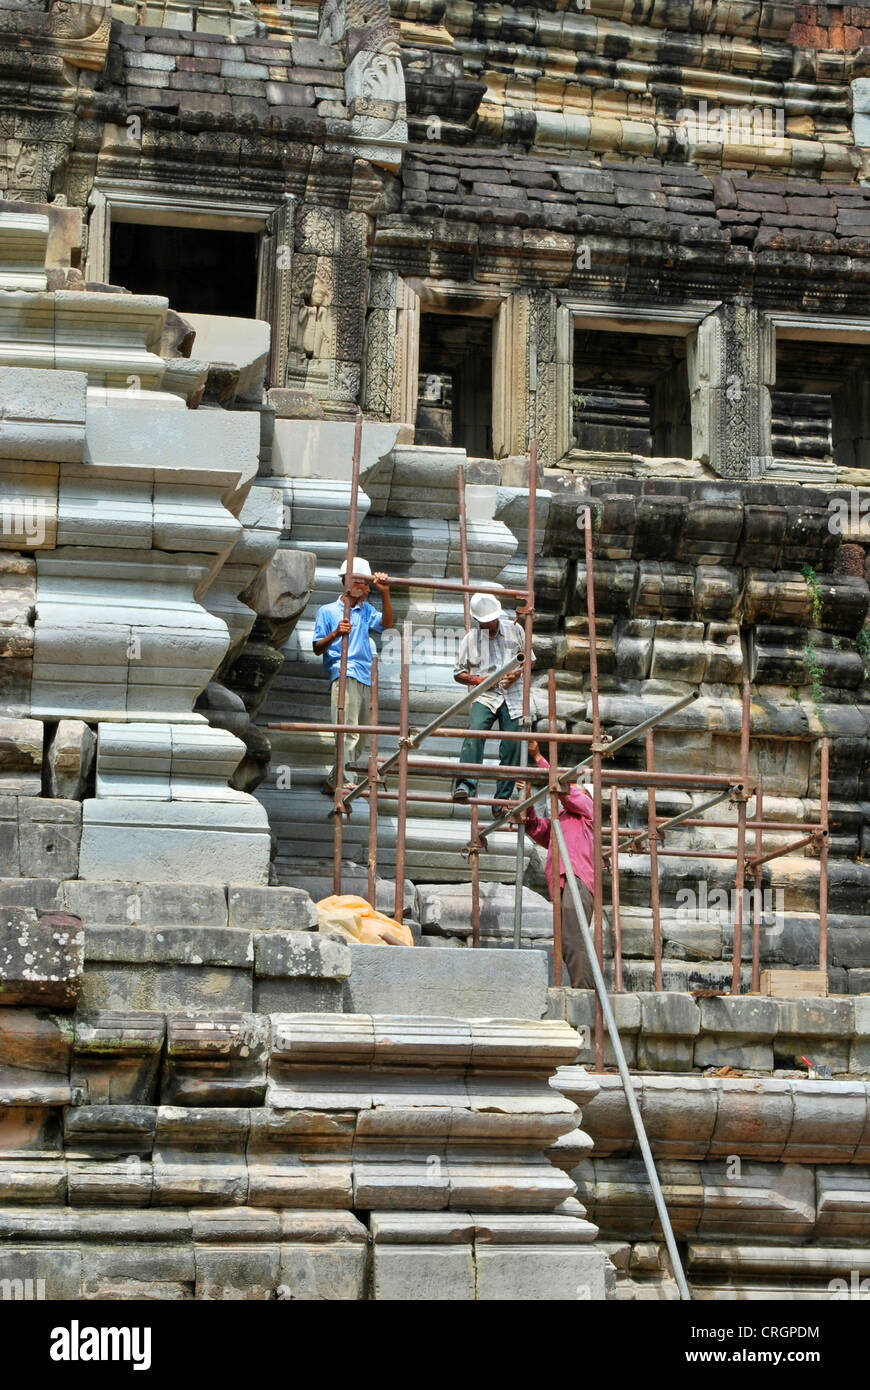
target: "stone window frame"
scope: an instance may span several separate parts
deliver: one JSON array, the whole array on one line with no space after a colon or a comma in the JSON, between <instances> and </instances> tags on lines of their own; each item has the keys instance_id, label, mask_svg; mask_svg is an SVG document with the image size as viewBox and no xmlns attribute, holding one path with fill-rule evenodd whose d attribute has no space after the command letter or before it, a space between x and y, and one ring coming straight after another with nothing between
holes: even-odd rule
<instances>
[{"instance_id":1,"label":"stone window frame","mask_svg":"<svg viewBox=\"0 0 870 1390\"><path fill-rule=\"evenodd\" d=\"M556 319L555 396L556 435L554 442L554 459L563 464L584 462L587 452L578 450L573 446L572 405L574 370L574 339L576 327L582 326L594 331L633 332L659 336L683 337L688 342L696 334L702 322L721 306L722 300L695 300L679 305L627 305L611 300L594 300L559 295ZM693 353L687 354L690 400L693 400ZM603 456L617 464L631 456L621 453Z\"/></svg>"},{"instance_id":2,"label":"stone window frame","mask_svg":"<svg viewBox=\"0 0 870 1390\"><path fill-rule=\"evenodd\" d=\"M870 345L870 317L810 313L785 310L765 310L763 316L768 387L771 391L776 389L777 345L780 340ZM774 461L772 450L772 435L768 434L765 455L761 461L764 476L785 481L818 482L836 482L838 470L836 461L826 468L815 460L811 466ZM867 411L868 434L870 432L870 407Z\"/></svg>"},{"instance_id":3,"label":"stone window frame","mask_svg":"<svg viewBox=\"0 0 870 1390\"><path fill-rule=\"evenodd\" d=\"M413 425L416 419L418 397L419 355L422 313L440 310L461 316L462 310L451 307L458 302L472 300L480 309L476 316L492 319L492 422L493 457L497 459L528 450L528 420L525 390L517 390L517 371L524 377L526 353L522 349L521 307L512 288L501 289L496 286L439 280L433 277L402 276L405 298L413 301L403 307L412 311L407 321L410 329L403 390L399 395L408 420Z\"/></svg>"},{"instance_id":4,"label":"stone window frame","mask_svg":"<svg viewBox=\"0 0 870 1390\"><path fill-rule=\"evenodd\" d=\"M255 318L269 323L272 328L268 384L284 386L288 354L294 223L297 200L294 195L284 194L279 203L227 198L217 199L201 195L168 195L162 191L97 184L89 197L90 210L85 279L109 284L111 260L111 227L114 222L249 232L260 235Z\"/></svg>"}]
</instances>

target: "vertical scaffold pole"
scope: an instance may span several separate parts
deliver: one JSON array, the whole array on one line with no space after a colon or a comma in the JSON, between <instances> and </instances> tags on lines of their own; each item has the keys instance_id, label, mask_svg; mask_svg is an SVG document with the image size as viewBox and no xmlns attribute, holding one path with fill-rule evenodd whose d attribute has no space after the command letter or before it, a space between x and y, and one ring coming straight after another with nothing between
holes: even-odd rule
<instances>
[{"instance_id":1,"label":"vertical scaffold pole","mask_svg":"<svg viewBox=\"0 0 870 1390\"><path fill-rule=\"evenodd\" d=\"M618 790L614 785L611 789L610 806L610 822L611 854L610 858L611 874L612 925L614 958L614 991L620 994L623 990L622 950L621 933L619 864L619 837Z\"/></svg>"},{"instance_id":2,"label":"vertical scaffold pole","mask_svg":"<svg viewBox=\"0 0 870 1390\"><path fill-rule=\"evenodd\" d=\"M352 581L355 556L361 450L362 414L358 413L356 420L353 449L347 549L343 602L344 619L349 620L351 611L350 586ZM333 893L341 894L343 830L342 791L344 781L344 759L345 737L341 728L335 738L335 782L333 812ZM343 727L345 720L345 710L349 637L344 633L341 642L341 648L336 717L336 722Z\"/></svg>"},{"instance_id":3,"label":"vertical scaffold pole","mask_svg":"<svg viewBox=\"0 0 870 1390\"><path fill-rule=\"evenodd\" d=\"M368 901L376 908L378 816L378 795L379 785L377 760L378 748L378 734L372 733L369 737L368 777L369 793L368 811L369 817L368 848ZM370 705L370 718L372 726L377 727L379 720L379 665L376 655L372 663Z\"/></svg>"},{"instance_id":4,"label":"vertical scaffold pole","mask_svg":"<svg viewBox=\"0 0 870 1390\"><path fill-rule=\"evenodd\" d=\"M733 958L732 967L732 995L739 995L741 991L741 975L745 876L746 862L746 827L747 787L749 768L750 725L751 703L750 683L746 679L743 686L739 779L742 785L740 792L736 793L738 814L735 886Z\"/></svg>"},{"instance_id":5,"label":"vertical scaffold pole","mask_svg":"<svg viewBox=\"0 0 870 1390\"><path fill-rule=\"evenodd\" d=\"M396 847L396 873L394 907L394 919L401 923L403 919L405 854L406 842L406 811L408 776L409 709L411 622L405 618L402 630L400 686L399 756L398 765Z\"/></svg>"},{"instance_id":6,"label":"vertical scaffold pole","mask_svg":"<svg viewBox=\"0 0 870 1390\"><path fill-rule=\"evenodd\" d=\"M827 973L828 899L828 885L827 874L829 839L829 776L830 742L828 738L823 738L821 746L820 785L820 825L823 833L820 850L819 909L819 969Z\"/></svg>"},{"instance_id":7,"label":"vertical scaffold pole","mask_svg":"<svg viewBox=\"0 0 870 1390\"><path fill-rule=\"evenodd\" d=\"M523 673L522 730L531 730L530 695L533 630L534 588L534 564L536 528L537 441L533 439L530 444L528 500L526 612L524 619L524 652ZM525 836L525 812L521 812L518 819L516 849L513 946L518 950L521 945L522 915L524 882ZM528 743L523 739L520 743L520 768L528 766Z\"/></svg>"},{"instance_id":8,"label":"vertical scaffold pole","mask_svg":"<svg viewBox=\"0 0 870 1390\"><path fill-rule=\"evenodd\" d=\"M648 790L648 833L653 946L654 964L654 990L663 991L659 877L658 856L658 830L657 826L655 788L650 786ZM649 773L654 772L654 735L651 729L646 732L646 768Z\"/></svg>"},{"instance_id":9,"label":"vertical scaffold pole","mask_svg":"<svg viewBox=\"0 0 870 1390\"><path fill-rule=\"evenodd\" d=\"M548 745L548 758L550 767L549 786L549 800L551 824L551 835L550 839L553 918L553 970L554 986L559 987L562 982L562 919L561 858L559 844L553 829L560 814L559 790L559 743L552 739ZM548 729L552 735L557 731L555 669L548 670Z\"/></svg>"},{"instance_id":10,"label":"vertical scaffold pole","mask_svg":"<svg viewBox=\"0 0 870 1390\"><path fill-rule=\"evenodd\" d=\"M599 963L603 969L603 864L602 841L602 765L597 654L593 548L591 507L585 509L584 528L588 633L593 734L592 755L593 783L594 900L594 942ZM595 1071L603 1070L603 1017L600 999L596 994L595 1011Z\"/></svg>"},{"instance_id":11,"label":"vertical scaffold pole","mask_svg":"<svg viewBox=\"0 0 870 1390\"><path fill-rule=\"evenodd\" d=\"M469 854L471 873L471 887L472 947L476 949L480 947L480 909L479 886L479 808L475 802L471 807L471 849Z\"/></svg>"},{"instance_id":12,"label":"vertical scaffold pole","mask_svg":"<svg viewBox=\"0 0 870 1390\"><path fill-rule=\"evenodd\" d=\"M760 775L757 780L755 803L755 819L757 823L755 833L755 848L756 862L754 868L753 925L751 991L758 994L760 988L760 950L762 883L763 869L759 860L763 853L763 831L760 827L763 813L763 780Z\"/></svg>"}]
</instances>

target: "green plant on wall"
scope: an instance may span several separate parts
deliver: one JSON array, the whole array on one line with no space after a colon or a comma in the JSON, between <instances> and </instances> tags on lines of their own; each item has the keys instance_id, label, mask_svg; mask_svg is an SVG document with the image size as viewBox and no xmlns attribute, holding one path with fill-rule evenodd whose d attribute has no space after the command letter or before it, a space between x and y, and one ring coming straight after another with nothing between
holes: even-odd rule
<instances>
[{"instance_id":1,"label":"green plant on wall","mask_svg":"<svg viewBox=\"0 0 870 1390\"><path fill-rule=\"evenodd\" d=\"M814 627L820 626L822 613L822 590L816 573L813 567L809 565L804 565L801 572L805 580L812 599L811 619Z\"/></svg>"},{"instance_id":2,"label":"green plant on wall","mask_svg":"<svg viewBox=\"0 0 870 1390\"><path fill-rule=\"evenodd\" d=\"M870 633L865 627L858 636L856 642L857 649L862 656L866 657L870 657Z\"/></svg>"}]
</instances>

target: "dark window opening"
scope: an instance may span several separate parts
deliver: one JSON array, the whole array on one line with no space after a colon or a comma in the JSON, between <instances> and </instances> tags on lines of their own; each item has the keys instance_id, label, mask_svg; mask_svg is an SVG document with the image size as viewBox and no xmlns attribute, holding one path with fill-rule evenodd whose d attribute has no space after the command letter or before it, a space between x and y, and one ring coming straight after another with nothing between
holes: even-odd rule
<instances>
[{"instance_id":1,"label":"dark window opening","mask_svg":"<svg viewBox=\"0 0 870 1390\"><path fill-rule=\"evenodd\" d=\"M415 439L418 444L464 448L471 457L492 457L492 323L491 319L452 314L422 313L421 318L418 397Z\"/></svg>"},{"instance_id":2,"label":"dark window opening","mask_svg":"<svg viewBox=\"0 0 870 1390\"><path fill-rule=\"evenodd\" d=\"M175 311L241 317L255 317L256 308L259 237L256 233L172 226L154 226L122 222L111 224L111 282L139 294L166 295Z\"/></svg>"},{"instance_id":3,"label":"dark window opening","mask_svg":"<svg viewBox=\"0 0 870 1390\"><path fill-rule=\"evenodd\" d=\"M840 467L868 467L870 456L870 348L860 344L786 339L777 339L776 382L771 392L771 451L774 458L791 463L836 465Z\"/></svg>"},{"instance_id":4,"label":"dark window opening","mask_svg":"<svg viewBox=\"0 0 870 1390\"><path fill-rule=\"evenodd\" d=\"M574 335L573 395L573 434L576 449L601 453L626 453L650 457L691 458L691 414L685 339L673 336L591 330L578 327Z\"/></svg>"}]
</instances>

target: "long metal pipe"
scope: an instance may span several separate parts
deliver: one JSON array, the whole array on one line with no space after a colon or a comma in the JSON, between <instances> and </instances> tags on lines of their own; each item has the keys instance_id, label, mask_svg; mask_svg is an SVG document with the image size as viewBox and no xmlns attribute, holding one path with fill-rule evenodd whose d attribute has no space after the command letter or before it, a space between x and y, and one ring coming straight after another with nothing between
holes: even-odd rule
<instances>
[{"instance_id":1,"label":"long metal pipe","mask_svg":"<svg viewBox=\"0 0 870 1390\"><path fill-rule=\"evenodd\" d=\"M584 516L584 544L591 703L592 709L593 741L591 758L593 771L593 850L594 884L593 912L595 951L603 969L603 866L602 819L602 765L597 656L597 642L594 585L594 568L591 508L587 507ZM594 1017L594 1051L596 1071L603 1071L603 1018L600 1002L596 997Z\"/></svg>"},{"instance_id":2,"label":"long metal pipe","mask_svg":"<svg viewBox=\"0 0 870 1390\"><path fill-rule=\"evenodd\" d=\"M758 993L760 989L760 960L762 869L760 862L756 862L754 869L753 920L751 982L752 993ZM756 820L761 821L763 813L763 777L759 775L756 787ZM755 831L755 843L756 861L763 854L763 831L756 826Z\"/></svg>"},{"instance_id":3,"label":"long metal pipe","mask_svg":"<svg viewBox=\"0 0 870 1390\"><path fill-rule=\"evenodd\" d=\"M663 991L662 952L661 924L660 915L660 891L658 861L659 846L656 819L655 788L650 786L648 792L648 831L653 950L654 962L654 990ZM654 735L652 729L646 732L646 766L649 773L654 772Z\"/></svg>"},{"instance_id":4,"label":"long metal pipe","mask_svg":"<svg viewBox=\"0 0 870 1390\"><path fill-rule=\"evenodd\" d=\"M494 672L478 685L471 688L445 711L433 719L428 725L412 734L409 730L403 733L400 725L399 736L402 741L400 748L381 764L379 771L381 777L400 761L403 748L406 753L411 748L416 748L433 730L441 725L445 719L464 710L483 693L495 685L519 664L520 658L515 656L499 670ZM409 624L407 620L403 627L402 669L406 674L410 665L407 650L410 646ZM345 807L361 793L362 785L352 789L342 800Z\"/></svg>"},{"instance_id":5,"label":"long metal pipe","mask_svg":"<svg viewBox=\"0 0 870 1390\"><path fill-rule=\"evenodd\" d=\"M745 850L746 846L747 796L745 789L749 773L751 694L749 681L745 679L743 689L740 752L740 780L744 788L738 795L737 807L738 817L737 833L735 887L733 959L732 964L732 995L739 995L741 991L742 946L743 928L743 895L745 882L746 864Z\"/></svg>"},{"instance_id":6,"label":"long metal pipe","mask_svg":"<svg viewBox=\"0 0 870 1390\"><path fill-rule=\"evenodd\" d=\"M605 746L606 757L610 757L629 742L698 698L699 692L693 691L642 722ZM659 774L661 778L667 779L660 784L689 787L730 785L729 778L697 774L684 776L680 774ZM577 780L582 771L593 761L591 755L559 775L560 785ZM632 785L636 780L642 785L645 774L616 770L606 774L618 784ZM534 804L542 793L536 792L518 803L511 814L516 814ZM481 837L485 837L499 825L497 819L481 830Z\"/></svg>"},{"instance_id":7,"label":"long metal pipe","mask_svg":"<svg viewBox=\"0 0 870 1390\"><path fill-rule=\"evenodd\" d=\"M497 598L507 598L526 599L526 590L497 587L483 581L473 584L459 581L432 579L419 577L398 577L390 575L387 581L390 588L416 588L461 594L472 593L482 590L493 593Z\"/></svg>"},{"instance_id":8,"label":"long metal pipe","mask_svg":"<svg viewBox=\"0 0 870 1390\"><path fill-rule=\"evenodd\" d=\"M408 772L408 746L409 712L411 622L405 619L402 630L401 649L400 698L400 745L397 756L398 767L395 875L394 918L399 922L403 921L405 852L406 844L406 816Z\"/></svg>"},{"instance_id":9,"label":"long metal pipe","mask_svg":"<svg viewBox=\"0 0 870 1390\"><path fill-rule=\"evenodd\" d=\"M732 789L728 788L700 805L692 807L683 812L671 817L655 816L655 821L660 833L667 829L682 825L707 825L711 823L701 820L689 820L706 809L711 808L729 797ZM638 842L648 838L650 832L649 828L621 841L619 847L621 851ZM730 823L723 823L730 827Z\"/></svg>"},{"instance_id":10,"label":"long metal pipe","mask_svg":"<svg viewBox=\"0 0 870 1390\"><path fill-rule=\"evenodd\" d=\"M317 721L270 722L263 727L273 730L291 732L319 732L336 733L340 727L360 733L398 736L398 726L381 724L339 726L334 723ZM539 735L533 730L505 731L493 729L474 731L475 739L506 740L527 742L539 740ZM553 736L560 745L589 745L592 741L592 735L558 732ZM429 731L427 738L449 738L460 739L468 736L468 729L456 727L440 727Z\"/></svg>"},{"instance_id":11,"label":"long metal pipe","mask_svg":"<svg viewBox=\"0 0 870 1390\"><path fill-rule=\"evenodd\" d=\"M476 949L480 947L480 908L479 873L478 808L476 804L471 806L471 825L472 847L469 855L471 872L471 905L472 947Z\"/></svg>"},{"instance_id":12,"label":"long metal pipe","mask_svg":"<svg viewBox=\"0 0 870 1390\"><path fill-rule=\"evenodd\" d=\"M377 764L378 738L377 733L370 735L368 769L369 822L368 833L368 901L372 906L376 906L377 856L378 846L378 768ZM374 655L372 663L370 701L372 718L377 722L379 711L379 679L378 658Z\"/></svg>"},{"instance_id":13,"label":"long metal pipe","mask_svg":"<svg viewBox=\"0 0 870 1390\"><path fill-rule=\"evenodd\" d=\"M748 863L761 865L777 857L781 857L814 841L820 840L823 847L827 841L827 831L815 831L806 836L761 856L751 855L748 859Z\"/></svg>"},{"instance_id":14,"label":"long metal pipe","mask_svg":"<svg viewBox=\"0 0 870 1390\"><path fill-rule=\"evenodd\" d=\"M362 414L358 412L355 427L352 461L351 489L348 522L348 534L343 597L343 612L345 621L349 620L351 609L350 587L352 582L355 556L361 450ZM341 894L343 824L342 793L344 781L344 759L345 735L342 728L337 734L335 744L335 781L333 805L333 890L335 894ZM349 635L344 633L341 640L339 679L337 699L337 725L344 726L349 642Z\"/></svg>"},{"instance_id":15,"label":"long metal pipe","mask_svg":"<svg viewBox=\"0 0 870 1390\"><path fill-rule=\"evenodd\" d=\"M691 1297L677 1249L672 1227L649 1143L634 1091L616 1023L607 993L603 973L594 949L594 943L584 911L575 874L571 865L561 826L557 819L552 825L565 866L566 880L592 969L596 992L607 1029L652 1192L676 1283L682 1300L690 1301Z\"/></svg>"},{"instance_id":16,"label":"long metal pipe","mask_svg":"<svg viewBox=\"0 0 870 1390\"><path fill-rule=\"evenodd\" d=\"M828 901L828 883L827 874L829 843L829 768L830 742L828 738L824 738L821 745L820 784L820 816L822 836L820 855L819 904L819 969L827 973Z\"/></svg>"},{"instance_id":17,"label":"long metal pipe","mask_svg":"<svg viewBox=\"0 0 870 1390\"><path fill-rule=\"evenodd\" d=\"M531 732L530 699L534 598L534 561L536 525L537 442L534 438L530 443L527 540L526 549L527 584L526 611L524 618L524 642L522 712L522 728L524 732ZM514 949L520 949L524 882L525 830L525 812L517 818L516 842L513 939ZM528 745L526 741L520 741L520 768L525 769L528 764Z\"/></svg>"},{"instance_id":18,"label":"long metal pipe","mask_svg":"<svg viewBox=\"0 0 870 1390\"><path fill-rule=\"evenodd\" d=\"M611 877L611 907L614 959L614 986L617 993L623 992L623 976L620 906L618 790L612 786L610 799Z\"/></svg>"},{"instance_id":19,"label":"long metal pipe","mask_svg":"<svg viewBox=\"0 0 870 1390\"><path fill-rule=\"evenodd\" d=\"M549 790L552 858L551 863L551 890L553 913L553 970L554 986L559 987L562 982L562 900L561 877L561 853L558 841L553 839L553 826L558 820L560 813L558 793L558 745L554 742L548 745L549 761ZM551 667L548 673L548 725L552 731L557 726L555 672Z\"/></svg>"}]
</instances>

